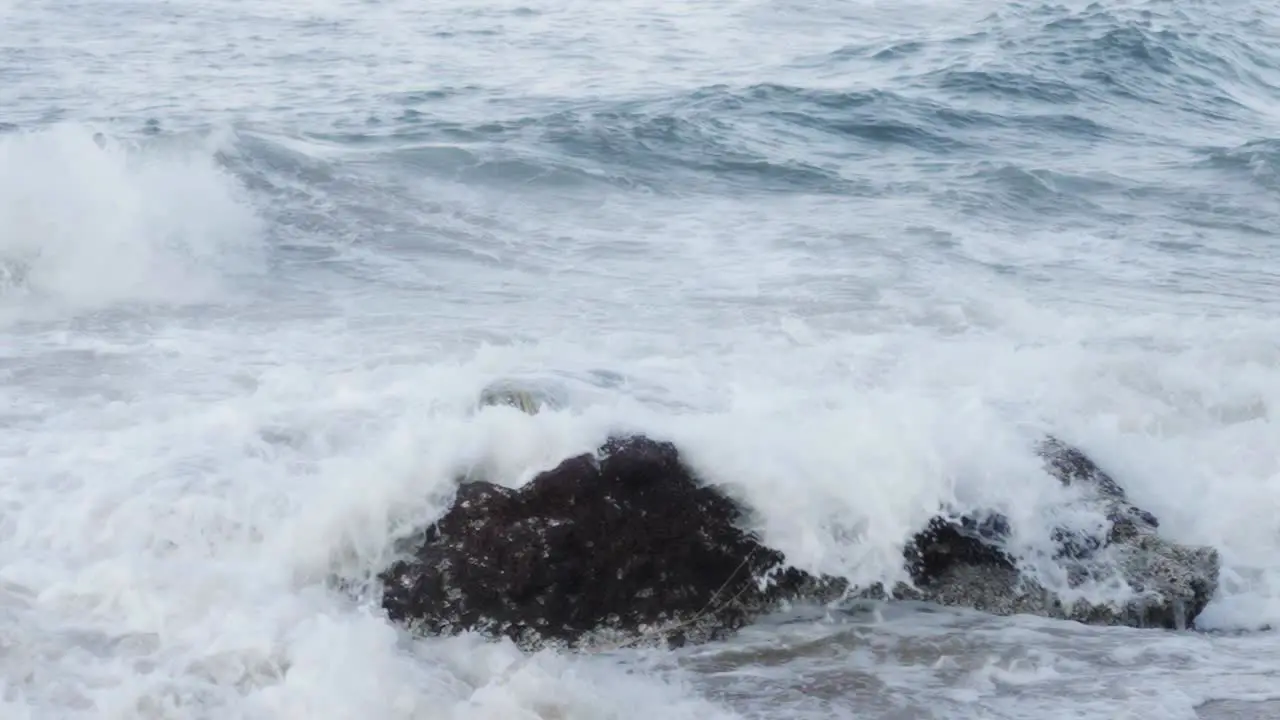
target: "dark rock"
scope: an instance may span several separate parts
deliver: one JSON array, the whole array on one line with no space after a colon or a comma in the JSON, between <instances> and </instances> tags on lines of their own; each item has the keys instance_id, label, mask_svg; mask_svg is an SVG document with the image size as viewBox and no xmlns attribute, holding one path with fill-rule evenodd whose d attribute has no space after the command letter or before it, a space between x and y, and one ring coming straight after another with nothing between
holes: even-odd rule
<instances>
[{"instance_id":1,"label":"dark rock","mask_svg":"<svg viewBox=\"0 0 1280 720\"><path fill-rule=\"evenodd\" d=\"M967 516L952 518L937 516L930 520L925 529L916 534L904 550L906 567L914 582L927 585L957 564L990 566L1015 569L1015 563L1001 548L1001 544L1008 535L1008 522L1002 515L992 514L979 521Z\"/></svg>"},{"instance_id":2,"label":"dark rock","mask_svg":"<svg viewBox=\"0 0 1280 720\"><path fill-rule=\"evenodd\" d=\"M841 578L816 577L786 565L784 556L741 528L744 508L720 490L703 484L681 462L675 446L641 437L612 438L594 454L570 458L516 490L480 481L461 484L451 511L414 540L411 554L382 572L383 605L390 617L430 634L472 631L505 636L530 647L550 642L576 646L615 636L677 644L720 638L788 599L832 600L846 593L872 598L921 600L1000 614L1027 613L1091 623L1178 628L1190 626L1217 588L1218 560L1215 550L1176 545L1157 536L1157 519L1128 502L1122 487L1081 452L1051 437L1038 448L1049 473L1064 483L1084 487L1089 502L1100 504L1109 521L1108 531L1099 536L1058 528L1053 560L1066 569L1073 587L1089 579L1122 578L1138 595L1121 604L1066 603L1021 570L1020 560L1009 550L1010 520L996 513L965 516L939 514L905 546L904 559L912 584L899 583L887 594L881 586L851 591ZM534 413L537 404L516 393L513 404Z\"/></svg>"},{"instance_id":3,"label":"dark rock","mask_svg":"<svg viewBox=\"0 0 1280 720\"><path fill-rule=\"evenodd\" d=\"M1070 587L1078 587L1088 580L1104 581L1119 578L1136 592L1128 602L1095 604L1081 600L1068 604L1022 572L1005 545L1009 527L1007 518L994 513L980 519L937 517L907 546L905 554L915 587L898 586L892 596L968 607L996 614L1026 613L1096 624L1173 628L1192 627L1196 616L1206 607L1217 587L1220 559L1215 549L1175 544L1157 535L1158 521L1148 512L1131 504L1121 486L1081 451L1050 436L1038 448L1049 473L1066 485L1083 486L1090 501L1101 505L1110 526L1103 537L1057 527L1051 533L1056 545L1053 559L1066 570Z\"/></svg>"},{"instance_id":4,"label":"dark rock","mask_svg":"<svg viewBox=\"0 0 1280 720\"><path fill-rule=\"evenodd\" d=\"M529 646L553 640L573 645L593 634L615 632L675 642L712 639L740 627L780 600L818 589L816 580L802 572L782 567L783 556L740 529L741 507L718 490L702 485L680 462L675 446L639 437L609 440L595 456L572 457L516 491L480 481L461 485L453 507L425 536L415 555L391 566L382 576L385 587L383 605L390 616L432 633L472 630L509 637Z\"/></svg>"}]
</instances>

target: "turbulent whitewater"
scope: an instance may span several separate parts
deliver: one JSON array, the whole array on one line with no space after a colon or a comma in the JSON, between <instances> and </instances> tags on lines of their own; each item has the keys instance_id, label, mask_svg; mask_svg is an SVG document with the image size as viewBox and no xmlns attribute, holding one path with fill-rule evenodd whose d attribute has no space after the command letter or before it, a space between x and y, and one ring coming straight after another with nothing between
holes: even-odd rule
<instances>
[{"instance_id":1,"label":"turbulent whitewater","mask_svg":"<svg viewBox=\"0 0 1280 720\"><path fill-rule=\"evenodd\" d=\"M1263 2L762 2L283 0L275 3L9 0L0 5L0 718L102 718L591 718L1272 718L1280 709L1280 309L1280 12ZM659 436L754 511L751 530L798 567L861 585L898 579L904 542L941 506L998 509L1028 531L1010 540L1030 558L1050 543L1051 526L1093 527L1100 519L1044 473L1029 440L1051 434L1086 450L1177 543L1218 549L1220 586L1192 632L1101 627L916 604L786 608L719 642L671 650L531 651L477 636L417 637L385 618L372 580L393 558L395 541L447 511L455 478L472 473L514 488L617 432ZM486 386L506 380L546 389L557 406L534 415L476 403ZM1123 588L1089 587L1095 601Z\"/></svg>"}]
</instances>

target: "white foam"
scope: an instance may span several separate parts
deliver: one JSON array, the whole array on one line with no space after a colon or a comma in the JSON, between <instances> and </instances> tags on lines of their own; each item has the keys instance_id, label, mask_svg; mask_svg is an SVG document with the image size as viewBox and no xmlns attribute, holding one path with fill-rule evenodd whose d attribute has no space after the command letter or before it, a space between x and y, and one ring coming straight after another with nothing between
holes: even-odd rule
<instances>
[{"instance_id":1,"label":"white foam","mask_svg":"<svg viewBox=\"0 0 1280 720\"><path fill-rule=\"evenodd\" d=\"M95 309L124 301L189 302L212 298L228 273L260 268L262 227L237 181L216 166L209 143L144 147L118 142L86 125L64 124L36 131L0 135L0 308L12 313L17 305L28 311Z\"/></svg>"},{"instance_id":2,"label":"white foam","mask_svg":"<svg viewBox=\"0 0 1280 720\"><path fill-rule=\"evenodd\" d=\"M612 429L637 429L675 440L699 470L756 508L762 535L801 565L869 581L898 573L901 544L940 504L1003 509L1025 530L1024 548L1043 547L1054 511L1072 495L1043 474L1030 442L1046 426L1084 444L1178 540L1212 543L1224 551L1226 583L1206 617L1216 627L1251 626L1276 614L1275 458L1266 455L1267 423L1219 408L1273 406L1276 369L1264 349L1266 323L1241 330L1235 346L1099 350L1089 344L1115 331L1108 320L1067 318L1085 340L1029 338L1039 346L1019 347L1016 323L996 333L953 336L908 331L853 337L811 328L780 343L772 327L742 332L734 351L685 355L648 337L635 346L566 335L541 344L452 353L424 363L351 363L374 347L379 357L400 357L415 340L350 322L341 327L282 322L273 333L168 329L163 342L122 340L112 347L139 360L111 380L123 399L54 406L42 384L6 387L5 408L40 419L0 436L3 508L0 579L19 589L7 606L14 653L0 662L39 717L61 716L90 701L107 715L184 716L203 706L233 717L346 717L360 709L389 717L590 717L607 710L623 717L713 712L664 679L622 675L605 659L540 655L527 660L514 650L462 638L403 646L387 624L323 587L333 571L358 579L385 563L391 540L443 511L453 478L468 471L514 486L569 455L591 449ZM508 407L473 408L481 388L494 378L526 374L537 364L568 385L568 408L531 417ZM1167 343L1222 327L1185 323L1173 332L1151 325ZM611 365L632 382L603 387L585 369ZM630 388L665 388L650 402L640 402ZM693 409L667 404L667 396L697 399ZM226 384L230 367L253 382Z\"/></svg>"}]
</instances>

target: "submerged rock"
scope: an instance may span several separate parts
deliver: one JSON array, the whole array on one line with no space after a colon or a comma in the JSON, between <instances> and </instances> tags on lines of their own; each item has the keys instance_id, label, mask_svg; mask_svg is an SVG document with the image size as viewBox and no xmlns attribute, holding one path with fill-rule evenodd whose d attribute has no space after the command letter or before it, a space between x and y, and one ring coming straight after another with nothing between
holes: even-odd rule
<instances>
[{"instance_id":1,"label":"submerged rock","mask_svg":"<svg viewBox=\"0 0 1280 720\"><path fill-rule=\"evenodd\" d=\"M1091 623L1180 628L1189 626L1217 588L1218 555L1213 549L1179 546L1158 537L1156 518L1129 503L1122 489L1081 452L1051 438L1039 448L1050 472L1066 484L1086 484L1110 520L1110 531L1102 540L1059 530L1057 560L1075 584L1116 573L1139 593L1123 605L1066 603L1022 573L1004 545L1010 528L1003 516L935 518L906 546L904 561L914 583L898 585L887 595L881 587L853 590L840 578L814 576L787 565L782 554L740 527L746 510L720 490L702 483L682 464L675 446L643 437L610 438L596 453L570 458L516 490L480 481L461 484L452 509L420 537L412 553L382 572L383 606L391 618L432 634L472 631L505 636L527 646L555 642L576 646L608 634L678 643L720 638L788 599L832 600L844 595L921 600L1000 614L1027 613Z\"/></svg>"},{"instance_id":2,"label":"submerged rock","mask_svg":"<svg viewBox=\"0 0 1280 720\"><path fill-rule=\"evenodd\" d=\"M478 403L479 407L508 405L529 414L536 414L543 409L561 409L562 403L553 388L508 380L499 380L488 385L481 391Z\"/></svg>"},{"instance_id":3,"label":"submerged rock","mask_svg":"<svg viewBox=\"0 0 1280 720\"><path fill-rule=\"evenodd\" d=\"M1097 603L1079 599L1068 603L1022 572L1003 546L1009 530L1007 519L994 513L978 521L971 517L957 519L935 518L907 547L906 556L915 587L899 586L893 596L917 599L1004 615L1020 613L1075 620L1090 624L1188 629L1216 592L1220 562L1216 549L1175 544L1157 535L1158 521L1152 514L1131 504L1120 486L1081 451L1050 436L1038 448L1049 473L1066 485L1084 486L1088 496L1104 510L1110 527L1102 539L1056 527L1052 534L1057 546L1053 559L1066 570L1069 587L1076 588L1091 580L1102 584L1119 578L1135 592L1128 601Z\"/></svg>"}]
</instances>

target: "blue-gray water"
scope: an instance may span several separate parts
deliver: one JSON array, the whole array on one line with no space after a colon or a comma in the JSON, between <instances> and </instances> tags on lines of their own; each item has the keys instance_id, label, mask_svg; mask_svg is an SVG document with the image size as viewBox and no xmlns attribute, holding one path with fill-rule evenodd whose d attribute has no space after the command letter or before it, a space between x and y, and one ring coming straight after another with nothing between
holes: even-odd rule
<instances>
[{"instance_id":1,"label":"blue-gray water","mask_svg":"<svg viewBox=\"0 0 1280 720\"><path fill-rule=\"evenodd\" d=\"M899 2L474 0L0 1L0 715L7 718L574 718L1190 718L1268 715L1279 690L1280 539L1280 9L1246 2ZM940 502L1003 507L1023 521L1031 551L1060 517L1064 491L1042 475L1027 440L1048 429L1088 449L1177 540L1218 546L1225 560L1220 591L1195 632L1134 631L907 606L851 616L804 609L770 618L727 643L682 650L528 654L474 637L412 639L326 582L376 571L395 535L442 512L440 491L465 467L514 485L623 426L674 438L695 464L759 509L758 531L800 565L864 581L893 578L902 544ZM479 390L498 378L520 378L558 392L567 408L531 417L503 408L472 411Z\"/></svg>"}]
</instances>

